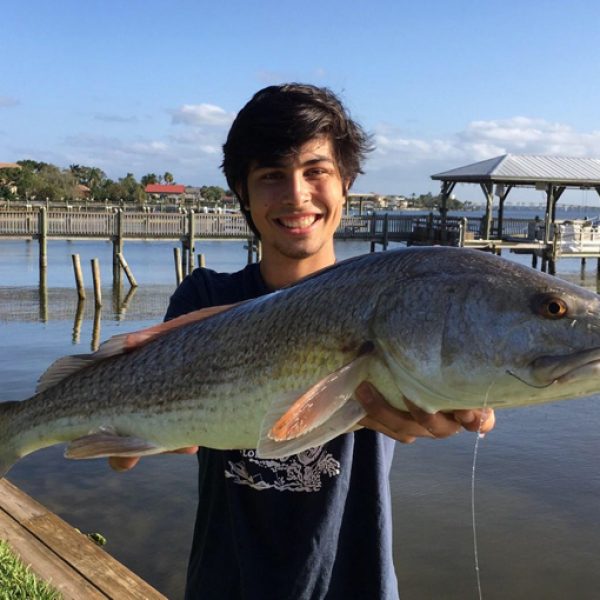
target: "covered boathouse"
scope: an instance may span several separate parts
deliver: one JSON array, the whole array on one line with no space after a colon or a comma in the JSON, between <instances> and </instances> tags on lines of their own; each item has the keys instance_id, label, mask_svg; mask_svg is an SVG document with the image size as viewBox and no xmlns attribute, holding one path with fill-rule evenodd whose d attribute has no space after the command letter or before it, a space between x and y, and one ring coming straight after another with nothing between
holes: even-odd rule
<instances>
[{"instance_id":1,"label":"covered boathouse","mask_svg":"<svg viewBox=\"0 0 600 600\"><path fill-rule=\"evenodd\" d=\"M546 200L545 215L541 237L545 250L545 258L553 262L560 250L555 247L559 241L555 238L556 226L556 205L566 189L594 189L600 196L600 159L542 155L529 155L505 154L500 156L432 175L431 179L441 181L441 204L440 209L442 226L448 211L448 201L457 183L479 184L486 201L485 215L482 224L480 235L481 240L503 240L503 215L505 202L512 189L518 187L532 188L545 192ZM600 259L600 240L585 252L579 252L580 256L593 256ZM498 199L498 207L496 227L492 227L494 223L493 212L495 195Z\"/></svg>"}]
</instances>

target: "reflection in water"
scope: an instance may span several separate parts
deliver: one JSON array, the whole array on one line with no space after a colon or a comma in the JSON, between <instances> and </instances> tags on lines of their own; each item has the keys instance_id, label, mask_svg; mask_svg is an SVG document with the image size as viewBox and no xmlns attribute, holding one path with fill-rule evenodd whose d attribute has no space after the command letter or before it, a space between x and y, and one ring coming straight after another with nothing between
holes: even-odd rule
<instances>
[{"instance_id":1,"label":"reflection in water","mask_svg":"<svg viewBox=\"0 0 600 600\"><path fill-rule=\"evenodd\" d=\"M91 346L91 350L95 352L98 348L100 344L101 318L101 307L96 305L95 308L94 313Z\"/></svg>"},{"instance_id":2,"label":"reflection in water","mask_svg":"<svg viewBox=\"0 0 600 600\"><path fill-rule=\"evenodd\" d=\"M75 317L73 327L73 331L72 338L73 344L78 344L80 341L81 325L82 327L84 313L85 303L85 298L78 297L78 299Z\"/></svg>"},{"instance_id":3,"label":"reflection in water","mask_svg":"<svg viewBox=\"0 0 600 600\"><path fill-rule=\"evenodd\" d=\"M39 285L38 289L39 297L39 317L40 321L45 322L48 320L48 302L47 279L47 269L43 268L40 268L39 273Z\"/></svg>"},{"instance_id":4,"label":"reflection in water","mask_svg":"<svg viewBox=\"0 0 600 600\"><path fill-rule=\"evenodd\" d=\"M121 320L124 318L128 308L138 289L137 287L131 287L128 292L122 303L121 303L117 312L117 317Z\"/></svg>"}]
</instances>

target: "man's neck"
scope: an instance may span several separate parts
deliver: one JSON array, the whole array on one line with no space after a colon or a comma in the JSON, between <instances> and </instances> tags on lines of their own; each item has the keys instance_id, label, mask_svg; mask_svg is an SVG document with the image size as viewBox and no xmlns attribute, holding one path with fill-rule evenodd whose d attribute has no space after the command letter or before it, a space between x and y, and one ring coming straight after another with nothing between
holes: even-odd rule
<instances>
[{"instance_id":1,"label":"man's neck","mask_svg":"<svg viewBox=\"0 0 600 600\"><path fill-rule=\"evenodd\" d=\"M260 269L262 277L269 288L275 290L291 284L317 271L330 266L335 263L335 255L332 250L330 252L316 256L312 256L302 259L296 259L279 256L273 257L263 255L260 264Z\"/></svg>"}]
</instances>

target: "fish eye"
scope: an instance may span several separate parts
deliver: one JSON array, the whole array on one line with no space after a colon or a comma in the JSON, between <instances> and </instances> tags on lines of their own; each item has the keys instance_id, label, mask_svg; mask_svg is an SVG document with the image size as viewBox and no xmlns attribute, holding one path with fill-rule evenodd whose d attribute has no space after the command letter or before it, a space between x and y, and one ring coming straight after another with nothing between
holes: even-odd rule
<instances>
[{"instance_id":1,"label":"fish eye","mask_svg":"<svg viewBox=\"0 0 600 600\"><path fill-rule=\"evenodd\" d=\"M568 315L568 306L564 299L556 296L546 295L538 299L536 303L536 312L542 317L550 319L561 319Z\"/></svg>"}]
</instances>

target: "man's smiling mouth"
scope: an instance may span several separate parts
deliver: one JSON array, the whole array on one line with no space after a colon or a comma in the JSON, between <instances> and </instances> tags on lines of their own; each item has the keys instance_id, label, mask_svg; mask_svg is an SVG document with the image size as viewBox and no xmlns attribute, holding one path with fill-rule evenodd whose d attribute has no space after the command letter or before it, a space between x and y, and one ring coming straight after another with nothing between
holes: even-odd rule
<instances>
[{"instance_id":1,"label":"man's smiling mouth","mask_svg":"<svg viewBox=\"0 0 600 600\"><path fill-rule=\"evenodd\" d=\"M311 214L313 215L293 216L278 217L275 221L282 226L289 229L303 229L307 228L311 226L317 221L322 218L322 214Z\"/></svg>"}]
</instances>

